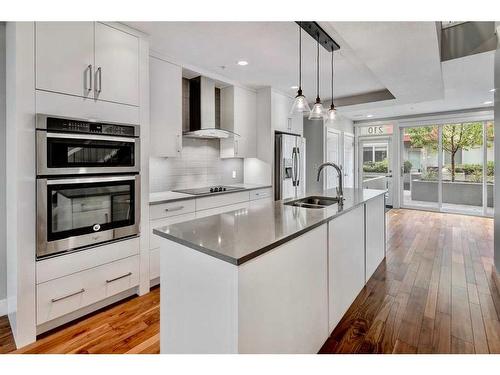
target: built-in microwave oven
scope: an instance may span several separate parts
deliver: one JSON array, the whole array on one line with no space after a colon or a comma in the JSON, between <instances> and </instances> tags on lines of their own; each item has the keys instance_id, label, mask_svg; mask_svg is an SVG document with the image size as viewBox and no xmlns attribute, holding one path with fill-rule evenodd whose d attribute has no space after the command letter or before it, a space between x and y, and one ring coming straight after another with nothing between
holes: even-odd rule
<instances>
[{"instance_id":1,"label":"built-in microwave oven","mask_svg":"<svg viewBox=\"0 0 500 375\"><path fill-rule=\"evenodd\" d=\"M140 232L140 178L138 174L128 175L93 176L50 178L37 178L37 258L63 253L110 241L132 236L137 236Z\"/></svg>"},{"instance_id":2,"label":"built-in microwave oven","mask_svg":"<svg viewBox=\"0 0 500 375\"><path fill-rule=\"evenodd\" d=\"M130 173L140 173L140 149L139 126L126 124L96 122L48 115L38 114L36 124L37 176L91 174Z\"/></svg>"}]
</instances>

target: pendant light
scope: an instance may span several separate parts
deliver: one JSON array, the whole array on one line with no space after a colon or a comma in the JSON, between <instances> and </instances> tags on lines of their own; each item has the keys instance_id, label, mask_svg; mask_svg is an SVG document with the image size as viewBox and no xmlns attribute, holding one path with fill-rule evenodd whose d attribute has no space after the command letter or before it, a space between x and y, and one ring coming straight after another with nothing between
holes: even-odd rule
<instances>
[{"instance_id":1,"label":"pendant light","mask_svg":"<svg viewBox=\"0 0 500 375\"><path fill-rule=\"evenodd\" d=\"M324 117L324 109L319 96L319 90L320 92L319 83L319 33L317 36L317 94L316 101L309 115L309 120L322 120Z\"/></svg>"},{"instance_id":2,"label":"pendant light","mask_svg":"<svg viewBox=\"0 0 500 375\"><path fill-rule=\"evenodd\" d=\"M305 97L302 92L301 84L302 74L302 39L301 35L302 31L302 26L299 22L299 85L297 93L294 102L290 111L290 116L306 112L310 112L310 108L306 98Z\"/></svg>"},{"instance_id":3,"label":"pendant light","mask_svg":"<svg viewBox=\"0 0 500 375\"><path fill-rule=\"evenodd\" d=\"M326 118L327 122L333 122L336 118L336 109L334 103L334 54L334 50L332 50L331 55L331 104L330 108L327 113Z\"/></svg>"}]
</instances>

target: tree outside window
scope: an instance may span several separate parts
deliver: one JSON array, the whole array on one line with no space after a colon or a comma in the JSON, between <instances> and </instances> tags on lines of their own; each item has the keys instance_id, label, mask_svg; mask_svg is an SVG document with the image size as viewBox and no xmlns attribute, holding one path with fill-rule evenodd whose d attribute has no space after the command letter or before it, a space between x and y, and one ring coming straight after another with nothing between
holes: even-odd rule
<instances>
[{"instance_id":1,"label":"tree outside window","mask_svg":"<svg viewBox=\"0 0 500 375\"><path fill-rule=\"evenodd\" d=\"M474 122L472 123L449 124L442 126L442 144L443 150L449 153L451 161L449 169L451 174L451 181L454 183L457 169L456 156L459 150L468 150L482 145L482 122ZM410 137L411 146L417 148L430 147L437 151L438 139L438 128L431 126L424 126L407 129Z\"/></svg>"}]
</instances>

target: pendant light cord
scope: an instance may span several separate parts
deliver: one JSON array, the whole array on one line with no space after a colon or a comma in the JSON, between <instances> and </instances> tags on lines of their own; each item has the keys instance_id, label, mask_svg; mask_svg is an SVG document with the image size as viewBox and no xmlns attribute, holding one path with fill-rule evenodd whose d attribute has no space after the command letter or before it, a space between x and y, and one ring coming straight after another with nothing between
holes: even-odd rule
<instances>
[{"instance_id":1,"label":"pendant light cord","mask_svg":"<svg viewBox=\"0 0 500 375\"><path fill-rule=\"evenodd\" d=\"M299 24L299 90L301 90L301 72L302 54L302 49L301 45L302 37L301 39L302 26L300 21Z\"/></svg>"},{"instance_id":2,"label":"pendant light cord","mask_svg":"<svg viewBox=\"0 0 500 375\"><path fill-rule=\"evenodd\" d=\"M319 65L319 33L317 36L317 99L319 99Z\"/></svg>"},{"instance_id":3,"label":"pendant light cord","mask_svg":"<svg viewBox=\"0 0 500 375\"><path fill-rule=\"evenodd\" d=\"M334 103L334 77L333 79L334 73L334 51L332 48L331 63L331 96L332 107Z\"/></svg>"}]
</instances>

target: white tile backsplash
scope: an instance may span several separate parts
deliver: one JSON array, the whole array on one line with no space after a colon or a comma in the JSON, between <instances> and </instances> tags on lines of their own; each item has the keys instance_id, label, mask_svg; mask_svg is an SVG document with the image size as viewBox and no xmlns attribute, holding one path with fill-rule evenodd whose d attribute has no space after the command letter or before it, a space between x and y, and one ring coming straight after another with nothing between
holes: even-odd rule
<instances>
[{"instance_id":1,"label":"white tile backsplash","mask_svg":"<svg viewBox=\"0 0 500 375\"><path fill-rule=\"evenodd\" d=\"M150 192L157 192L178 189L194 188L220 184L243 183L243 159L219 159L220 151L219 140L213 140L189 138L183 138L183 148L180 157L174 158L164 158L150 157ZM232 171L236 171L236 178L232 179Z\"/></svg>"}]
</instances>

